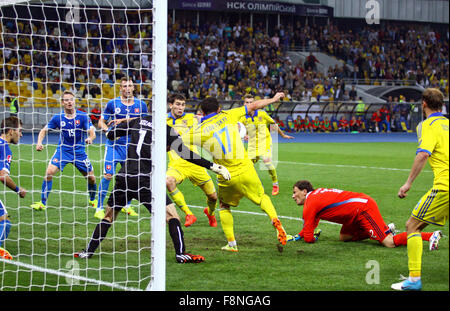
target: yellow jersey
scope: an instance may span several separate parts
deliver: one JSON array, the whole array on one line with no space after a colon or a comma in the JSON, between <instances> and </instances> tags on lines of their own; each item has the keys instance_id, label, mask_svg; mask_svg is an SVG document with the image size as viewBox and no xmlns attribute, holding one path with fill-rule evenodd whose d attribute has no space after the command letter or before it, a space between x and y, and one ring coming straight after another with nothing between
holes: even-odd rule
<instances>
[{"instance_id":1,"label":"yellow jersey","mask_svg":"<svg viewBox=\"0 0 450 311\"><path fill-rule=\"evenodd\" d=\"M247 107L243 106L241 107L222 111L218 113L212 113L202 118L202 122L197 126L192 128L181 137L186 145L195 145L201 147L212 155L214 162L220 165L224 165L229 171L232 177L239 175L244 172L250 167L253 168L253 164L248 157L240 136L237 123L241 117L247 115Z\"/></svg>"},{"instance_id":2,"label":"yellow jersey","mask_svg":"<svg viewBox=\"0 0 450 311\"><path fill-rule=\"evenodd\" d=\"M239 121L244 124L246 128L248 136L248 153L258 156L264 153L271 148L272 141L270 133L268 127L271 124L275 124L275 121L270 117L266 111L262 110L256 110L253 116L247 115L241 117Z\"/></svg>"},{"instance_id":3,"label":"yellow jersey","mask_svg":"<svg viewBox=\"0 0 450 311\"><path fill-rule=\"evenodd\" d=\"M167 119L167 124L175 129L180 136L187 132L191 127L197 126L198 121L194 114L190 113L184 113L180 118L175 118L169 111ZM168 152L169 160L169 166L172 166L176 164L179 165L181 164L185 166L197 166L181 158L177 155L175 151L171 150ZM191 150L198 153L197 149L194 145Z\"/></svg>"},{"instance_id":4,"label":"yellow jersey","mask_svg":"<svg viewBox=\"0 0 450 311\"><path fill-rule=\"evenodd\" d=\"M439 112L430 115L427 119L423 121L417 126L418 146L416 154L419 152L427 152L430 156L428 161L433 171L434 175L433 189L437 189L447 191L449 191L449 120Z\"/></svg>"}]
</instances>

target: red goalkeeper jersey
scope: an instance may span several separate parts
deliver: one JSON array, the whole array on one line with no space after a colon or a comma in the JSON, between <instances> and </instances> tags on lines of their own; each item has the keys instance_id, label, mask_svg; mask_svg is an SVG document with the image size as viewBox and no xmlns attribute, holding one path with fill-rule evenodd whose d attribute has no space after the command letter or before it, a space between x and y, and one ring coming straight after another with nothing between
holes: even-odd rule
<instances>
[{"instance_id":1,"label":"red goalkeeper jersey","mask_svg":"<svg viewBox=\"0 0 450 311\"><path fill-rule=\"evenodd\" d=\"M334 189L318 188L312 192L308 193L304 204L303 213L304 225L302 230L299 234L304 240L306 242L310 243L315 241L314 234L314 230L318 226L320 219L345 225L349 225L353 223L359 214L363 211L371 207L371 204L366 204L370 201L374 201L366 194Z\"/></svg>"}]
</instances>

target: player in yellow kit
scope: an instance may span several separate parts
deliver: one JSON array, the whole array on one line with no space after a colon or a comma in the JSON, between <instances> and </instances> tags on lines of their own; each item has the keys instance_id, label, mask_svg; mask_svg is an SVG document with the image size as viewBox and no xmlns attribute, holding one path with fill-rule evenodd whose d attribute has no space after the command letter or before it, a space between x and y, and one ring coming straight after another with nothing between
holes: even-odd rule
<instances>
[{"instance_id":1,"label":"player in yellow kit","mask_svg":"<svg viewBox=\"0 0 450 311\"><path fill-rule=\"evenodd\" d=\"M212 155L214 162L227 168L231 176L229 182L219 176L218 180L220 209L219 213L222 227L228 243L222 250L238 252L237 245L234 234L231 206L236 207L244 196L266 212L277 231L277 238L282 245L286 245L286 233L279 219L269 196L265 194L262 184L251 161L248 156L240 137L237 124L240 118L279 100L284 97L284 93L277 93L273 98L256 101L248 105L228 110L221 111L219 103L216 98L211 97L207 98L200 103L200 108L204 116L200 125L194 127L188 132L183 135L183 141L188 145L200 146Z\"/></svg>"},{"instance_id":2,"label":"player in yellow kit","mask_svg":"<svg viewBox=\"0 0 450 311\"><path fill-rule=\"evenodd\" d=\"M268 127L273 124L277 128L277 132L284 138L289 139L293 139L294 137L287 135L281 130L273 119L269 116L265 110L257 110L242 117L241 117L240 121L245 127L247 132L248 144L247 152L249 157L253 163L257 163L261 158L264 163L272 179L272 195L277 195L279 192L279 187L276 169L272 162L272 139ZM254 101L253 95L248 94L244 96L244 105L246 106Z\"/></svg>"},{"instance_id":3,"label":"player in yellow kit","mask_svg":"<svg viewBox=\"0 0 450 311\"><path fill-rule=\"evenodd\" d=\"M168 151L169 161L168 168L166 174L166 185L170 196L176 205L186 214L185 225L187 227L193 224L197 219L187 205L183 193L176 187L187 178L195 185L200 187L207 197L207 208L203 211L208 217L210 226L217 227L217 222L215 216L215 210L217 203L217 195L213 181L204 168L201 168L179 157L174 150ZM194 114L190 113L185 113L186 99L183 94L175 94L169 98L169 105L170 111L167 118L167 124L175 129L180 136L194 126L197 126L198 121ZM194 146L193 151L198 152Z\"/></svg>"},{"instance_id":4,"label":"player in yellow kit","mask_svg":"<svg viewBox=\"0 0 450 311\"><path fill-rule=\"evenodd\" d=\"M424 91L422 97L422 108L425 115L426 119L417 126L417 134L419 144L414 162L407 180L403 186L399 189L398 196L403 199L407 194L416 178L420 173L428 160L434 174L434 179L432 188L419 200L406 224L408 238L407 243L409 278L399 283L392 284L392 288L396 290L422 290L422 284L421 279L422 247L421 231L429 224L440 226L444 226L447 222L449 215L449 121L442 113L443 99L443 95L440 90L433 88L429 88ZM438 242L442 235L441 231L436 231L430 239L430 251L437 248Z\"/></svg>"}]
</instances>

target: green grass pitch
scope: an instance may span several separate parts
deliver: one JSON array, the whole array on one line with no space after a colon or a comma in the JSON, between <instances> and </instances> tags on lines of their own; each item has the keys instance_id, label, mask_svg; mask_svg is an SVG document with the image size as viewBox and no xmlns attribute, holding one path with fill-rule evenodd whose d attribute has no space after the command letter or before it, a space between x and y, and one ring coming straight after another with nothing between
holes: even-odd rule
<instances>
[{"instance_id":1,"label":"green grass pitch","mask_svg":"<svg viewBox=\"0 0 450 311\"><path fill-rule=\"evenodd\" d=\"M204 264L175 264L173 245L167 233L166 288L170 291L340 291L344 290L389 291L391 284L398 281L400 274L408 275L406 246L390 249L382 247L372 240L344 243L338 240L340 225L321 222L322 235L317 243L292 242L287 245L282 253L277 252L276 231L263 211L246 199L234 210L234 227L239 249L239 253L228 253L219 249L227 243L221 228L210 228L202 211L206 199L200 189L185 181L179 186L199 221L184 231L188 252L205 256ZM84 248L98 220L93 217L94 210L87 207L88 199L86 181L70 165L54 179L53 188L46 212L36 212L29 208L30 204L40 199L41 183L49 159L53 153L54 146L41 153L34 152L31 145L12 146L14 158L11 175L28 193L24 200L9 190L2 191L1 199L7 207L13 226L6 246L20 265L0 262L0 290L119 290L125 288L145 289L150 279L150 217L146 209L133 203L141 217L133 218L121 214L96 255L89 261L73 260L72 253ZM417 201L432 185L433 175L428 164L415 182L406 199L397 199L397 191L409 174L416 148L416 143L279 143L277 169L280 185L280 194L271 198L286 230L290 235L301 231L302 208L297 206L291 198L293 184L300 179L309 179L315 187L328 187L367 193L376 200L386 223L394 222L399 230L404 231L404 225ZM424 291L449 291L449 268L448 225L442 228L444 235L438 251L428 252L428 242L424 242L422 269ZM87 148L99 184L102 170L103 145L92 145ZM74 281L66 276L74 271L81 277L117 284L116 288L84 280ZM271 181L267 172L259 169L258 163L256 168L267 193L271 193ZM35 267L41 267L53 273L45 273ZM426 230L433 231L439 228L430 226Z\"/></svg>"}]
</instances>

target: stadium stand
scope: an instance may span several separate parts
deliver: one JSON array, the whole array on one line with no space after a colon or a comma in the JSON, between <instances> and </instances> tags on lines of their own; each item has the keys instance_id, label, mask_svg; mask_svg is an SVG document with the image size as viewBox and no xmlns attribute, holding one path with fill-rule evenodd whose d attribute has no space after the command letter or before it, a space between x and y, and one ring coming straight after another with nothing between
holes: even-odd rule
<instances>
[{"instance_id":1,"label":"stadium stand","mask_svg":"<svg viewBox=\"0 0 450 311\"><path fill-rule=\"evenodd\" d=\"M350 97L351 85L357 85L356 91L367 102L385 104L389 95L406 97L404 102L417 101L422 87L438 87L448 96L448 35L439 26L406 22L386 22L380 26L369 26L364 23L349 26L338 19L331 19L328 24L315 24L299 21L267 29L261 22L252 24L244 18L238 21L208 19L200 24L187 15L176 19L169 17L168 36L168 92L182 92L192 101L192 110L196 107L195 102L209 96L214 96L223 101L239 101L245 93L251 93L257 98L271 97L277 90L284 90L288 95L286 104L295 107L294 103L324 104L327 108L317 112L322 119L326 116L340 118L343 112L350 121L355 106ZM7 14L1 15L0 62L1 93L3 105L8 106L7 95L19 96L21 107L59 108L58 98L65 89L75 90L83 107L91 108L118 95L116 81L126 74L132 76L137 85L137 91L141 98L149 100L151 96L149 58L151 54L151 40L137 40L135 35L138 31L150 34L152 29L140 29L136 26L112 28L110 24L97 22L108 18L103 11L86 10L87 27L72 27L61 22L57 27L50 22L44 23L28 20L19 16L17 22ZM335 65L319 70L317 52L336 59ZM403 125L395 129L407 130L414 127L409 114L403 117ZM310 53L304 60L292 57L292 53L301 50ZM379 107L373 104L364 117L365 122ZM295 119L297 113L309 113L292 108L291 117ZM377 86L383 86L384 90L373 90ZM281 118L286 120L288 114L282 114ZM390 85L397 86L395 92ZM127 18L137 18L131 14Z\"/></svg>"}]
</instances>

